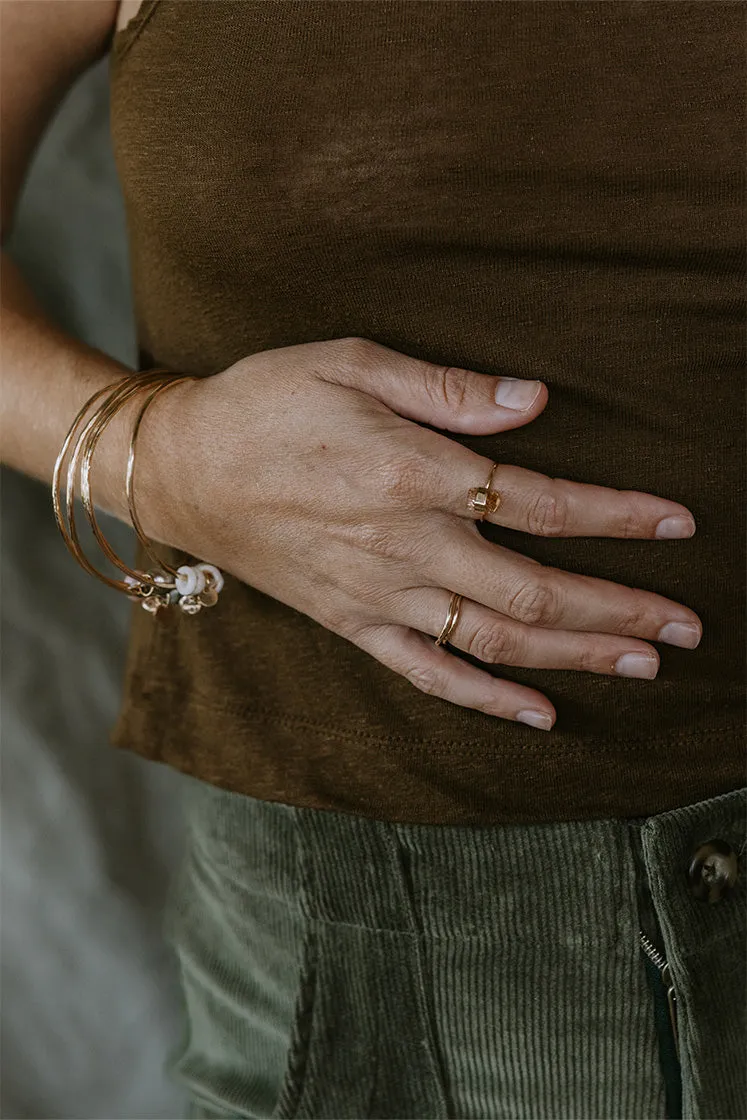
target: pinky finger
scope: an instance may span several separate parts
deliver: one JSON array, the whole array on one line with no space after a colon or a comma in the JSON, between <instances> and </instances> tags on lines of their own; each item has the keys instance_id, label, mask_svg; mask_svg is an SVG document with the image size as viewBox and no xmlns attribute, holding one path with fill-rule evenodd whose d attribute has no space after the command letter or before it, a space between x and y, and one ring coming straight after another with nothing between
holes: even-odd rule
<instances>
[{"instance_id":1,"label":"pinky finger","mask_svg":"<svg viewBox=\"0 0 747 1120\"><path fill-rule=\"evenodd\" d=\"M355 636L355 643L383 664L403 676L419 690L459 705L549 731L555 722L556 712L548 700L540 693L517 683L497 678L452 655L446 648L437 646L432 638L416 630L396 625L388 624L368 627Z\"/></svg>"}]
</instances>

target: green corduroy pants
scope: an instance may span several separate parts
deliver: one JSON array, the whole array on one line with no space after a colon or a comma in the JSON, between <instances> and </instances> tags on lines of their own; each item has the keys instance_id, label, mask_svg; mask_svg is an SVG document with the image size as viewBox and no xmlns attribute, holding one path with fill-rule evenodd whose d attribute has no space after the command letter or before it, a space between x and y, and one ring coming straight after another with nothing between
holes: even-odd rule
<instances>
[{"instance_id":1,"label":"green corduroy pants","mask_svg":"<svg viewBox=\"0 0 747 1120\"><path fill-rule=\"evenodd\" d=\"M166 932L180 960L186 1009L184 1039L169 1061L170 1074L189 1091L191 1117L359 1118L636 1118L746 1119L747 1115L746 789L645 818L491 827L405 825L262 802L188 778L184 785L187 849L167 906ZM724 840L738 855L737 885L715 904L695 896L686 875L694 850L711 839ZM640 930L669 964L677 1004L673 1026L661 972L642 949Z\"/></svg>"}]
</instances>

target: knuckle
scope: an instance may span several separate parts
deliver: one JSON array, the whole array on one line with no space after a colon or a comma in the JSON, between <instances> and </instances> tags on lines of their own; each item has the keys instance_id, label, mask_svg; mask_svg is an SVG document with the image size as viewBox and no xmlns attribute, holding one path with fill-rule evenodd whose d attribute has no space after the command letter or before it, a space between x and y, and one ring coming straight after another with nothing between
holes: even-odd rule
<instances>
[{"instance_id":1,"label":"knuckle","mask_svg":"<svg viewBox=\"0 0 747 1120\"><path fill-rule=\"evenodd\" d=\"M529 531L534 535L549 537L561 536L566 534L568 529L570 513L568 498L560 489L545 489L538 493L531 502L528 510L527 517Z\"/></svg>"},{"instance_id":2,"label":"knuckle","mask_svg":"<svg viewBox=\"0 0 747 1120\"><path fill-rule=\"evenodd\" d=\"M558 592L547 582L524 583L509 599L509 612L512 617L530 626L550 626L557 620L559 609Z\"/></svg>"},{"instance_id":3,"label":"knuckle","mask_svg":"<svg viewBox=\"0 0 747 1120\"><path fill-rule=\"evenodd\" d=\"M354 640L357 636L357 626L355 621L351 619L349 614L338 608L333 606L328 606L324 615L323 625L329 630L336 634L346 637L350 640Z\"/></svg>"},{"instance_id":4,"label":"knuckle","mask_svg":"<svg viewBox=\"0 0 747 1120\"><path fill-rule=\"evenodd\" d=\"M422 692L431 695L440 695L443 690L443 678L441 673L431 666L423 664L409 667L404 675L407 680Z\"/></svg>"},{"instance_id":5,"label":"knuckle","mask_svg":"<svg viewBox=\"0 0 747 1120\"><path fill-rule=\"evenodd\" d=\"M374 359L375 353L380 347L373 340L360 336L350 336L338 340L343 356L348 363L359 365L367 365Z\"/></svg>"},{"instance_id":6,"label":"knuckle","mask_svg":"<svg viewBox=\"0 0 747 1120\"><path fill-rule=\"evenodd\" d=\"M513 663L516 653L516 642L509 627L497 625L493 623L485 623L476 629L469 646L469 653L487 663Z\"/></svg>"},{"instance_id":7,"label":"knuckle","mask_svg":"<svg viewBox=\"0 0 747 1120\"><path fill-rule=\"evenodd\" d=\"M411 561L413 552L412 541L407 535L399 533L395 529L383 524L361 523L351 526L350 533L351 544L366 553L386 560L399 561Z\"/></svg>"},{"instance_id":8,"label":"knuckle","mask_svg":"<svg viewBox=\"0 0 747 1120\"><path fill-rule=\"evenodd\" d=\"M467 399L469 388L469 372L457 367L445 366L430 368L426 377L426 390L433 404L440 408L445 407L452 412L462 409Z\"/></svg>"},{"instance_id":9,"label":"knuckle","mask_svg":"<svg viewBox=\"0 0 747 1120\"><path fill-rule=\"evenodd\" d=\"M619 613L615 624L618 632L625 634L644 634L650 629L652 621L651 614L645 603L636 597L631 600Z\"/></svg>"},{"instance_id":10,"label":"knuckle","mask_svg":"<svg viewBox=\"0 0 747 1120\"><path fill-rule=\"evenodd\" d=\"M639 503L635 499L629 498L626 502L621 515L621 534L625 537L640 537L642 525L645 523Z\"/></svg>"},{"instance_id":11,"label":"knuckle","mask_svg":"<svg viewBox=\"0 0 747 1120\"><path fill-rule=\"evenodd\" d=\"M577 671L598 672L603 661L598 650L587 645L582 645L578 651L575 658L576 666Z\"/></svg>"},{"instance_id":12,"label":"knuckle","mask_svg":"<svg viewBox=\"0 0 747 1120\"><path fill-rule=\"evenodd\" d=\"M381 490L386 497L398 503L402 503L408 506L421 502L425 499L428 489L428 481L433 469L419 455L410 455L391 460L381 465L378 472L378 480Z\"/></svg>"}]
</instances>

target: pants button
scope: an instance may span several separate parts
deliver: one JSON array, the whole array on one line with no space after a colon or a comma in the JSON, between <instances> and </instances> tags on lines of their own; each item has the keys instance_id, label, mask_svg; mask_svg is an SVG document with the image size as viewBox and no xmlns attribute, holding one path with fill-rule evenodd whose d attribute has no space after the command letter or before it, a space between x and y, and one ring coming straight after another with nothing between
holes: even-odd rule
<instances>
[{"instance_id":1,"label":"pants button","mask_svg":"<svg viewBox=\"0 0 747 1120\"><path fill-rule=\"evenodd\" d=\"M693 854L687 873L688 884L693 895L700 900L715 903L727 897L738 880L738 861L736 852L726 841L719 839L712 839L699 846Z\"/></svg>"}]
</instances>

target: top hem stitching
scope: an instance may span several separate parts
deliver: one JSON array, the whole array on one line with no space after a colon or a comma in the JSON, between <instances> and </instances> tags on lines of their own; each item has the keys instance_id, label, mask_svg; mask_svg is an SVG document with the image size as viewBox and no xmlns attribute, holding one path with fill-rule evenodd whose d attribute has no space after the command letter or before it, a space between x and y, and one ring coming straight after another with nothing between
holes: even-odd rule
<instances>
[{"instance_id":1,"label":"top hem stitching","mask_svg":"<svg viewBox=\"0 0 747 1120\"><path fill-rule=\"evenodd\" d=\"M351 736L374 744L419 747L426 747L432 750L465 750L465 739L448 740L392 735L377 735L358 728L351 728L349 733L339 728L289 716L285 713L259 706L253 707L228 701L219 705L213 703L205 696L192 692L190 696L190 702L211 713L224 713L256 719L265 723L271 722L277 726L316 732L340 741L345 741ZM696 743L706 737L731 737L736 729L709 727L700 727L690 734L665 733L658 736L658 742L682 744ZM649 743L656 735L654 731L644 736L616 738L609 745L622 746ZM553 751L568 749L588 748L588 741L576 738L565 742L553 744ZM520 751L547 750L547 741L543 738L541 742L520 744ZM477 749L483 750L491 744L472 741L472 745ZM165 679L149 677L149 684L167 683ZM148 699L141 691L141 697Z\"/></svg>"}]
</instances>

